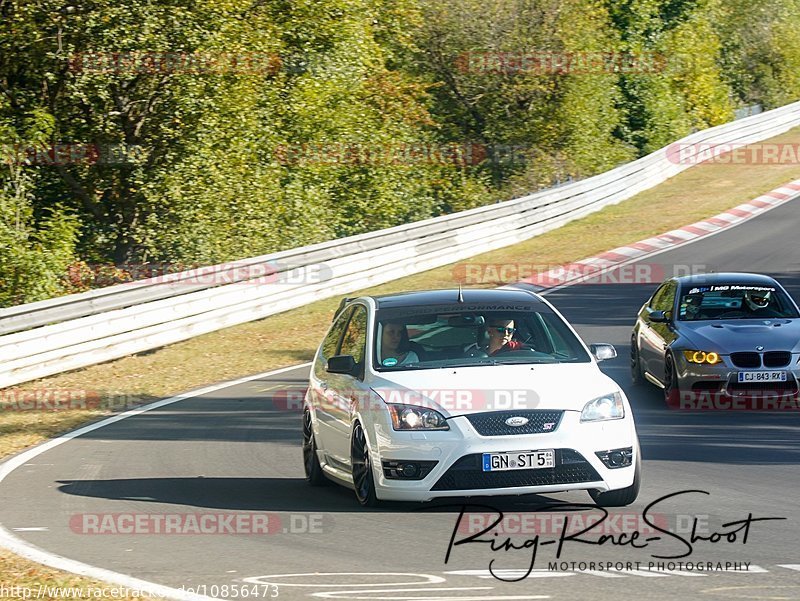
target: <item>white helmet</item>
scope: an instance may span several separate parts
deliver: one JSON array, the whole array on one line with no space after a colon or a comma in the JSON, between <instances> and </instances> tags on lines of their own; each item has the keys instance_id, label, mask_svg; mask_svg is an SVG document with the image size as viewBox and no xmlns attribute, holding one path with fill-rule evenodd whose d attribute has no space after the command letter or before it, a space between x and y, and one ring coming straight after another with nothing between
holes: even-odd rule
<instances>
[{"instance_id":1,"label":"white helmet","mask_svg":"<svg viewBox=\"0 0 800 601\"><path fill-rule=\"evenodd\" d=\"M766 308L769 304L771 297L771 291L762 292L760 291L747 291L744 295L744 300L750 310L755 311Z\"/></svg>"}]
</instances>

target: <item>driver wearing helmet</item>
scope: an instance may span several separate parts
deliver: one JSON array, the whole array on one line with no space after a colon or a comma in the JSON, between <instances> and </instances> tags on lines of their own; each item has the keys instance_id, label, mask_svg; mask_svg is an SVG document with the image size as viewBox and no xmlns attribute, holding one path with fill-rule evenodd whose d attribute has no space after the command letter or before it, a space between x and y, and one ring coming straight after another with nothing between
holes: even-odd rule
<instances>
[{"instance_id":1,"label":"driver wearing helmet","mask_svg":"<svg viewBox=\"0 0 800 601\"><path fill-rule=\"evenodd\" d=\"M770 306L772 294L770 290L765 291L755 290L749 290L744 293L743 300L742 309L756 317L772 317L780 315L774 308Z\"/></svg>"},{"instance_id":2,"label":"driver wearing helmet","mask_svg":"<svg viewBox=\"0 0 800 601\"><path fill-rule=\"evenodd\" d=\"M691 321L701 319L702 295L691 295L686 297L685 298L685 305L684 309L685 313L685 319Z\"/></svg>"}]
</instances>

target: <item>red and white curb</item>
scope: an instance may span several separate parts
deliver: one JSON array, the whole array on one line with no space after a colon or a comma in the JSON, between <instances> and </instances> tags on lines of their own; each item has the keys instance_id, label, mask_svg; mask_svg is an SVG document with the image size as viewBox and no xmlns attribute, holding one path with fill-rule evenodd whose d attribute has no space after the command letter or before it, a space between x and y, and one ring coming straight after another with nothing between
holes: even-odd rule
<instances>
[{"instance_id":1,"label":"red and white curb","mask_svg":"<svg viewBox=\"0 0 800 601\"><path fill-rule=\"evenodd\" d=\"M577 261L568 265L550 269L521 280L516 284L528 284L553 289L594 279L612 270L648 256L669 250L704 237L715 234L753 218L787 202L800 197L800 180L795 180L736 207L710 218L629 245L616 248L593 257Z\"/></svg>"}]
</instances>

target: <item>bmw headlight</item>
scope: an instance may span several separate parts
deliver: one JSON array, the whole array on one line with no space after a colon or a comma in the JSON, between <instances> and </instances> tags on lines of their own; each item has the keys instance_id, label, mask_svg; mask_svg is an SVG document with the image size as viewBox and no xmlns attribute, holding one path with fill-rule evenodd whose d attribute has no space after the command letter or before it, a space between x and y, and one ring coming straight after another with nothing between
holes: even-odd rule
<instances>
[{"instance_id":1,"label":"bmw headlight","mask_svg":"<svg viewBox=\"0 0 800 601\"><path fill-rule=\"evenodd\" d=\"M600 421L624 418L624 407L621 395L618 391L613 393L597 398L587 403L582 410L580 421L585 422Z\"/></svg>"},{"instance_id":2,"label":"bmw headlight","mask_svg":"<svg viewBox=\"0 0 800 601\"><path fill-rule=\"evenodd\" d=\"M444 416L439 412L429 408L412 405L396 404L387 404L391 416L393 428L397 430L449 430L449 426Z\"/></svg>"},{"instance_id":3,"label":"bmw headlight","mask_svg":"<svg viewBox=\"0 0 800 601\"><path fill-rule=\"evenodd\" d=\"M718 354L714 352L708 352L696 350L685 350L683 353L686 360L692 363L701 364L705 363L708 364L716 364L722 361Z\"/></svg>"}]
</instances>

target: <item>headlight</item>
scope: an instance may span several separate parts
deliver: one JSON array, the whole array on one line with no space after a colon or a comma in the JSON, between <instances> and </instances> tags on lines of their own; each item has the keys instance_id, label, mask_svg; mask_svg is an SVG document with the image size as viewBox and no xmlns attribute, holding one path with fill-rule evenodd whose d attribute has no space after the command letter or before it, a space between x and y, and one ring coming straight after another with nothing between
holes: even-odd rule
<instances>
[{"instance_id":1,"label":"headlight","mask_svg":"<svg viewBox=\"0 0 800 601\"><path fill-rule=\"evenodd\" d=\"M683 353L687 361L698 364L716 364L722 361L718 354L714 352L708 352L696 350L685 350Z\"/></svg>"},{"instance_id":2,"label":"headlight","mask_svg":"<svg viewBox=\"0 0 800 601\"><path fill-rule=\"evenodd\" d=\"M443 415L433 409L411 405L395 404L387 404L391 417L394 430L449 430L449 426Z\"/></svg>"},{"instance_id":3,"label":"headlight","mask_svg":"<svg viewBox=\"0 0 800 601\"><path fill-rule=\"evenodd\" d=\"M587 403L582 410L580 421L583 422L608 420L624 418L624 408L621 395L618 391L614 393L597 398Z\"/></svg>"}]
</instances>

